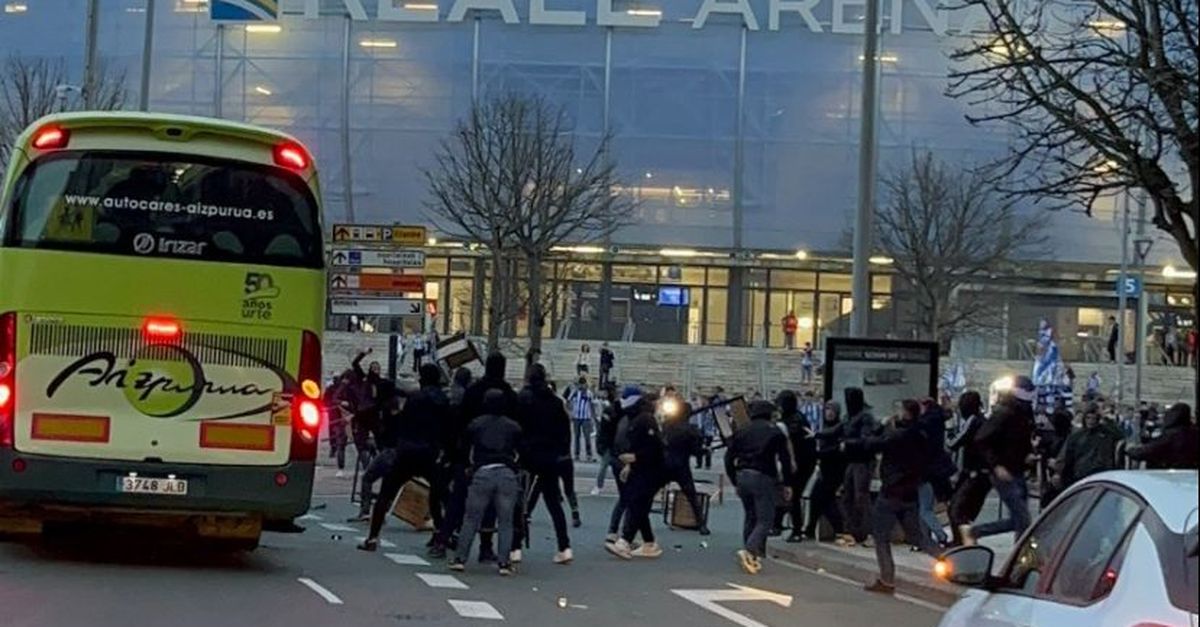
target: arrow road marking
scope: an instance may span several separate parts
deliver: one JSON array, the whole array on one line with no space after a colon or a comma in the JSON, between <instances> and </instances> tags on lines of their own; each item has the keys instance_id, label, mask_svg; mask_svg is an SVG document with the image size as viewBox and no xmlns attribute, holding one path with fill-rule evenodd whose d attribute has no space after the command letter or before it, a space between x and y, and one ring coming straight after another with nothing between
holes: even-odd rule
<instances>
[{"instance_id":1,"label":"arrow road marking","mask_svg":"<svg viewBox=\"0 0 1200 627\"><path fill-rule=\"evenodd\" d=\"M719 602L758 601L768 601L785 608L789 608L792 604L793 596L727 583L733 589L693 590L671 590L671 592L707 610L743 627L770 627L748 617L718 605Z\"/></svg>"}]
</instances>

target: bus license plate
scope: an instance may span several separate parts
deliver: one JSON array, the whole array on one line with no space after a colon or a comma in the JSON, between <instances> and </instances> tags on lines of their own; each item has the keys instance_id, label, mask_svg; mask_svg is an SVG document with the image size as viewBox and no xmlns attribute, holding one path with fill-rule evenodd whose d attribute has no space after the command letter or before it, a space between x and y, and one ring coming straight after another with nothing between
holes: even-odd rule
<instances>
[{"instance_id":1,"label":"bus license plate","mask_svg":"<svg viewBox=\"0 0 1200 627\"><path fill-rule=\"evenodd\" d=\"M118 491L125 493L165 495L186 495L188 491L188 481L181 479L151 478L138 477L119 477L118 482Z\"/></svg>"}]
</instances>

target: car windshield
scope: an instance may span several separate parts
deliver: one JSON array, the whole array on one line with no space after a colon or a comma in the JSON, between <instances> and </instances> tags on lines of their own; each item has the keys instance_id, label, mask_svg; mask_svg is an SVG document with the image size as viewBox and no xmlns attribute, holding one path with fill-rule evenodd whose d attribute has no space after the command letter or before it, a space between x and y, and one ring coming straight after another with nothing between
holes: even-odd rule
<instances>
[{"instance_id":1,"label":"car windshield","mask_svg":"<svg viewBox=\"0 0 1200 627\"><path fill-rule=\"evenodd\" d=\"M45 156L27 168L17 184L12 205L13 221L4 243L10 246L110 254L318 268L323 264L317 203L300 176L282 169L236 161L157 153L63 151Z\"/></svg>"}]
</instances>

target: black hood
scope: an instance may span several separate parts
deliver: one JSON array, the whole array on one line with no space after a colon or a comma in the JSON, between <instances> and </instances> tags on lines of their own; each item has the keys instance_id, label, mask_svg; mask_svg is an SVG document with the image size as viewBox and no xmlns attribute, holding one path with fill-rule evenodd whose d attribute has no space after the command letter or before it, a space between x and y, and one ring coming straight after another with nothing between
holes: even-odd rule
<instances>
[{"instance_id":1,"label":"black hood","mask_svg":"<svg viewBox=\"0 0 1200 627\"><path fill-rule=\"evenodd\" d=\"M485 365L485 377L491 379L504 379L506 374L507 364L507 360L503 354L496 352L489 355L486 360Z\"/></svg>"},{"instance_id":2,"label":"black hood","mask_svg":"<svg viewBox=\"0 0 1200 627\"><path fill-rule=\"evenodd\" d=\"M468 369L464 367L460 367L455 371L453 379L454 384L463 388L469 387L473 378L472 372Z\"/></svg>"},{"instance_id":3,"label":"black hood","mask_svg":"<svg viewBox=\"0 0 1200 627\"><path fill-rule=\"evenodd\" d=\"M501 390L495 389L490 389L485 393L482 405L484 414L493 415L504 415L506 412L506 405L507 401L505 395Z\"/></svg>"},{"instance_id":4,"label":"black hood","mask_svg":"<svg viewBox=\"0 0 1200 627\"><path fill-rule=\"evenodd\" d=\"M844 395L846 406L846 414L850 417L855 417L862 413L866 408L865 397L862 389L855 387L849 387L844 390Z\"/></svg>"},{"instance_id":5,"label":"black hood","mask_svg":"<svg viewBox=\"0 0 1200 627\"><path fill-rule=\"evenodd\" d=\"M798 411L799 400L795 393L789 390L785 390L778 395L777 402L781 414L790 416L796 414Z\"/></svg>"},{"instance_id":6,"label":"black hood","mask_svg":"<svg viewBox=\"0 0 1200 627\"><path fill-rule=\"evenodd\" d=\"M437 386L441 385L442 373L439 367L430 363L428 363L421 366L419 370L419 383L421 387Z\"/></svg>"},{"instance_id":7,"label":"black hood","mask_svg":"<svg viewBox=\"0 0 1200 627\"><path fill-rule=\"evenodd\" d=\"M1171 429L1186 428L1192 424L1191 407L1186 403L1179 402L1170 407L1164 415L1163 424L1163 429Z\"/></svg>"}]
</instances>

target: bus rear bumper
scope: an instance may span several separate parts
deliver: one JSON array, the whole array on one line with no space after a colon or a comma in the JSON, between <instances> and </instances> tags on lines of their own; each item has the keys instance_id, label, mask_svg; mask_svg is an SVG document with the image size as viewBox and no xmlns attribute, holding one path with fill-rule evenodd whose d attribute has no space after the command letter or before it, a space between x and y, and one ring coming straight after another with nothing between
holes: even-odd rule
<instances>
[{"instance_id":1,"label":"bus rear bumper","mask_svg":"<svg viewBox=\"0 0 1200 627\"><path fill-rule=\"evenodd\" d=\"M224 466L68 458L24 454L8 449L0 451L0 523L7 519L19 529L21 522L38 527L44 522L114 521L134 524L189 520L201 531L214 521L256 520L263 524L291 520L307 511L310 505L315 462L293 462L277 467L249 466ZM119 481L131 473L148 478L166 478L170 475L188 481L188 493L184 495L125 494L118 489Z\"/></svg>"}]
</instances>

